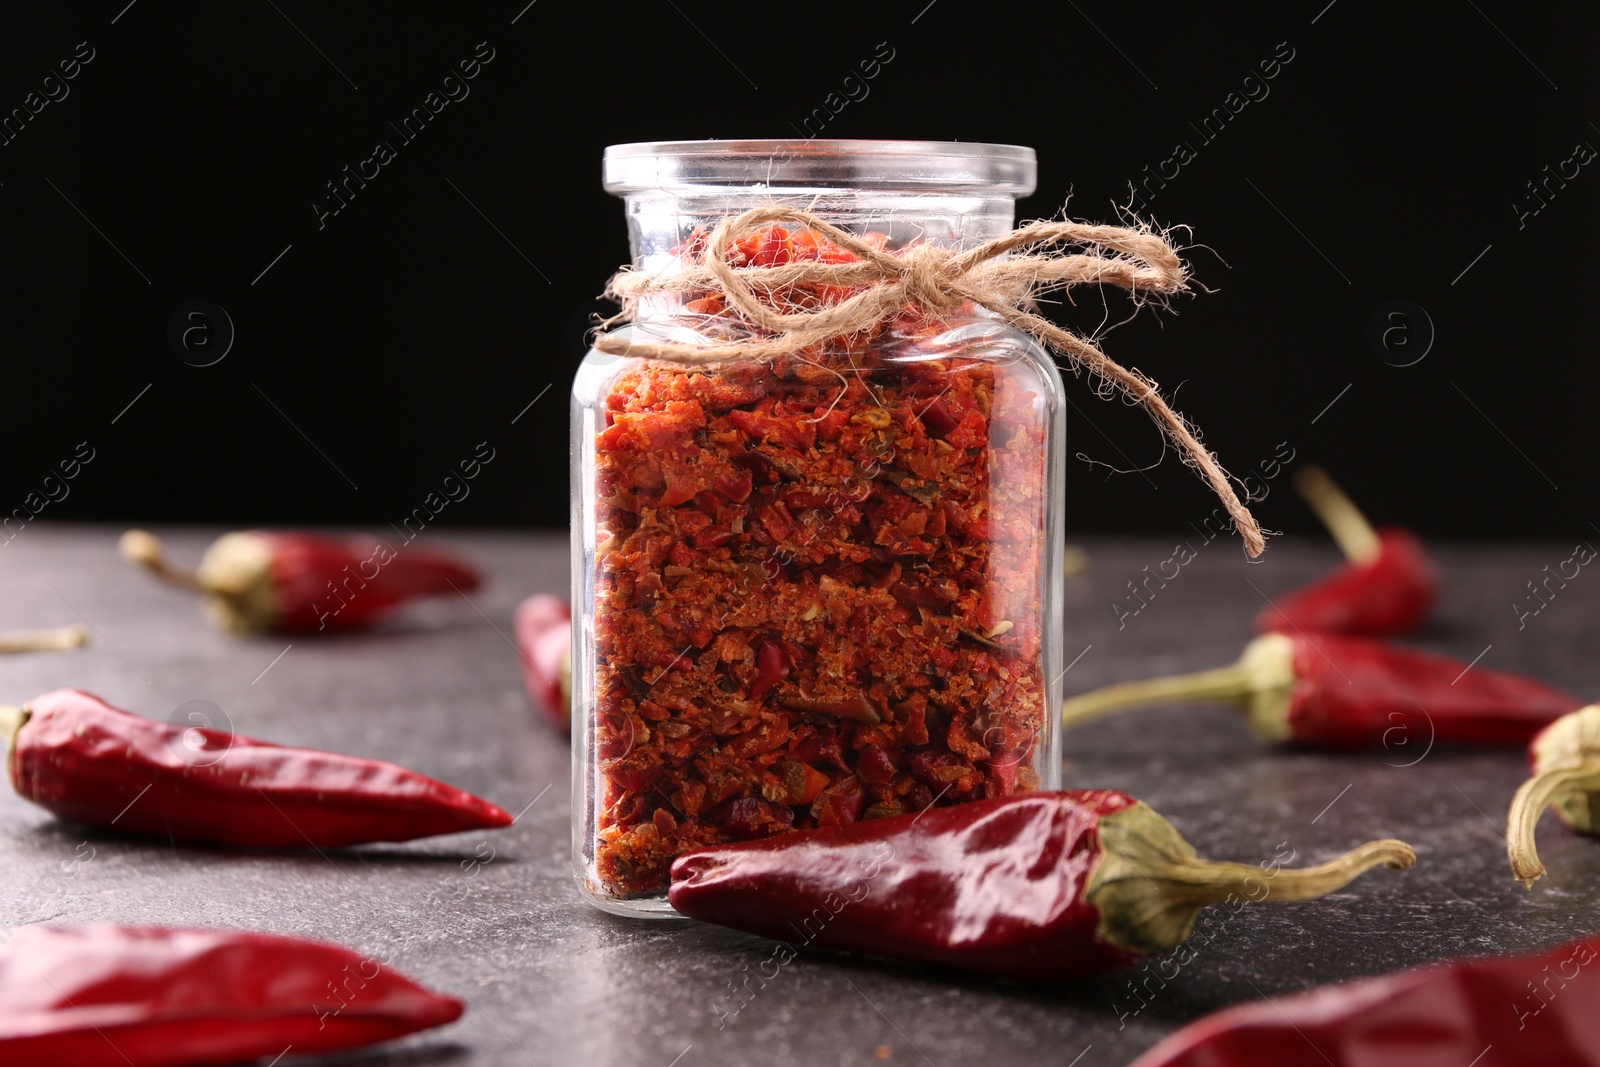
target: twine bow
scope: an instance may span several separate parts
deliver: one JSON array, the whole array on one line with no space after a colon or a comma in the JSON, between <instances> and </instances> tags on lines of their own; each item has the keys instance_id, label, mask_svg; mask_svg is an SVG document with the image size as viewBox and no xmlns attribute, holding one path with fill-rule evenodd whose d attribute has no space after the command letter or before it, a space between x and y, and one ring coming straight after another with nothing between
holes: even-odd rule
<instances>
[{"instance_id":1,"label":"twine bow","mask_svg":"<svg viewBox=\"0 0 1600 1067\"><path fill-rule=\"evenodd\" d=\"M1065 359L1075 374L1084 370L1144 409L1223 502L1252 558L1264 551L1263 533L1212 453L1202 444L1188 421L1169 407L1154 380L1109 358L1092 342L1031 312L1035 297L1084 284L1111 284L1137 294L1171 295L1187 291L1187 272L1177 252L1165 238L1150 230L1062 221L1036 221L962 252L920 243L894 253L884 252L808 212L781 206L756 208L718 223L699 257L688 257L669 274L651 274L625 269L612 276L606 294L620 303L621 311L602 325L608 327L637 320L642 302L661 295L718 292L751 330L751 335L705 345L633 338L607 332L596 339L595 348L608 354L695 366L792 354L840 335L859 332L896 315L909 303L937 316L970 303L984 308ZM740 233L776 222L799 224L822 235L856 257L854 262L793 261L771 266L729 264L726 249ZM770 295L795 285L826 285L856 290L847 299L794 311L775 305Z\"/></svg>"}]
</instances>

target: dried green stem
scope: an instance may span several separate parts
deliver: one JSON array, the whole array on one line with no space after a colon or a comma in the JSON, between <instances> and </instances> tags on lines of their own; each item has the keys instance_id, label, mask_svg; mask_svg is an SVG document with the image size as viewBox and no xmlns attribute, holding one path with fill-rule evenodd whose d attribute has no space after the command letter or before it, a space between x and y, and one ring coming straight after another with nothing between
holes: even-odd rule
<instances>
[{"instance_id":1,"label":"dried green stem","mask_svg":"<svg viewBox=\"0 0 1600 1067\"><path fill-rule=\"evenodd\" d=\"M191 591L205 591L194 572L174 567L167 558L161 541L152 534L142 530L129 530L122 535L118 543L119 550L124 557L140 565L164 582Z\"/></svg>"},{"instance_id":2,"label":"dried green stem","mask_svg":"<svg viewBox=\"0 0 1600 1067\"><path fill-rule=\"evenodd\" d=\"M1413 865L1416 858L1412 847L1396 839L1383 839L1363 844L1335 859L1315 866L1297 869L1279 869L1268 875L1257 865L1194 859L1176 863L1159 873L1158 878L1171 884L1173 897L1201 904L1222 902L1231 897L1245 896L1255 901L1298 901L1318 898L1340 889L1362 873L1381 865L1393 870L1404 870ZM1251 885L1263 885L1265 892L1257 896Z\"/></svg>"},{"instance_id":3,"label":"dried green stem","mask_svg":"<svg viewBox=\"0 0 1600 1067\"><path fill-rule=\"evenodd\" d=\"M1390 839L1369 842L1332 861L1301 869L1202 860L1171 824L1141 802L1101 819L1098 838L1105 851L1085 890L1085 897L1100 911L1099 935L1106 941L1144 955L1166 951L1186 941L1202 908L1217 903L1308 900L1333 892L1379 864L1399 871L1415 863L1415 854L1408 844Z\"/></svg>"},{"instance_id":4,"label":"dried green stem","mask_svg":"<svg viewBox=\"0 0 1600 1067\"><path fill-rule=\"evenodd\" d=\"M1537 824L1546 807L1563 792L1600 791L1600 760L1592 758L1576 765L1551 769L1534 775L1519 788L1511 805L1506 833L1508 858L1514 876L1528 889L1546 872L1538 857L1536 838Z\"/></svg>"},{"instance_id":5,"label":"dried green stem","mask_svg":"<svg viewBox=\"0 0 1600 1067\"><path fill-rule=\"evenodd\" d=\"M1293 478L1294 488L1317 515L1348 559L1360 565L1375 561L1381 552L1381 543L1372 525L1323 468L1312 464L1298 468Z\"/></svg>"},{"instance_id":6,"label":"dried green stem","mask_svg":"<svg viewBox=\"0 0 1600 1067\"><path fill-rule=\"evenodd\" d=\"M52 651L67 650L83 646L88 640L88 629L80 624L54 629L0 633L0 653L16 653L36 651Z\"/></svg>"},{"instance_id":7,"label":"dried green stem","mask_svg":"<svg viewBox=\"0 0 1600 1067\"><path fill-rule=\"evenodd\" d=\"M1120 709L1161 703L1197 701L1225 704L1243 710L1253 729L1264 737L1280 741L1289 738L1289 695L1297 680L1293 667L1293 644L1280 634L1266 634L1253 639L1235 664L1194 673L1118 684L1065 700L1062 707L1062 728L1069 728Z\"/></svg>"},{"instance_id":8,"label":"dried green stem","mask_svg":"<svg viewBox=\"0 0 1600 1067\"><path fill-rule=\"evenodd\" d=\"M4 752L8 754L20 729L25 725L31 715L26 707L0 706L0 741L4 741Z\"/></svg>"},{"instance_id":9,"label":"dried green stem","mask_svg":"<svg viewBox=\"0 0 1600 1067\"><path fill-rule=\"evenodd\" d=\"M1250 680L1238 663L1229 666L1198 672L1118 684L1064 700L1062 710L1062 725L1068 728L1125 708L1181 701L1202 701L1242 707L1251 690Z\"/></svg>"},{"instance_id":10,"label":"dried green stem","mask_svg":"<svg viewBox=\"0 0 1600 1067\"><path fill-rule=\"evenodd\" d=\"M570 724L572 717L572 660L570 647L562 656L559 669L559 682L562 701L566 720Z\"/></svg>"}]
</instances>

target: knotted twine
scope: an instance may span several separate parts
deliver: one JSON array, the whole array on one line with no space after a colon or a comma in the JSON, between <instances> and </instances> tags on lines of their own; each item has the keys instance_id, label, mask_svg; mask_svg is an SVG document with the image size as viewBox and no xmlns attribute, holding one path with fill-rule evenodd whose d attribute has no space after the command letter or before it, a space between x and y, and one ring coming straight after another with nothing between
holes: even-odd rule
<instances>
[{"instance_id":1,"label":"knotted twine","mask_svg":"<svg viewBox=\"0 0 1600 1067\"><path fill-rule=\"evenodd\" d=\"M931 315L947 314L971 302L1030 335L1078 373L1084 371L1143 408L1222 501L1252 558L1264 551L1263 534L1214 455L1200 441L1190 423L1167 404L1154 380L1111 359L1088 339L1052 323L1030 310L1036 297L1084 284L1115 285L1136 294L1172 295L1187 291L1187 271L1177 251L1163 236L1148 229L1056 221L1036 221L962 252L921 242L888 254L806 211L768 205L720 221L699 254L686 256L670 273L647 273L624 268L611 278L605 293L621 305L621 312L601 324L606 327L637 321L642 303L657 296L719 293L752 333L717 343L683 343L600 334L594 347L607 354L693 366L791 355L840 335L860 332L896 316L908 303ZM794 261L772 266L734 265L727 262L727 248L741 233L776 222L796 223L823 235L858 258L853 262ZM795 285L828 285L858 290L836 303L785 311L774 307L769 295Z\"/></svg>"}]
</instances>

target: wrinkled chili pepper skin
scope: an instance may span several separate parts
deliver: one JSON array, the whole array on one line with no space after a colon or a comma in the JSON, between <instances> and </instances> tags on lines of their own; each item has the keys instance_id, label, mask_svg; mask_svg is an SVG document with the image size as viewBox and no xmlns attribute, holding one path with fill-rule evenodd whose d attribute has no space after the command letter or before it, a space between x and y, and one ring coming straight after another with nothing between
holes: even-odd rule
<instances>
[{"instance_id":1,"label":"wrinkled chili pepper skin","mask_svg":"<svg viewBox=\"0 0 1600 1067\"><path fill-rule=\"evenodd\" d=\"M1593 1067L1600 1044L1600 1012L1595 1011L1595 993L1568 984L1597 981L1592 971L1600 946L1600 938L1575 941L1541 954L1455 961L1240 1005L1212 1014L1170 1036L1135 1061L1132 1067L1236 1067L1243 1064L1369 1067Z\"/></svg>"},{"instance_id":2,"label":"wrinkled chili pepper skin","mask_svg":"<svg viewBox=\"0 0 1600 1067\"><path fill-rule=\"evenodd\" d=\"M15 792L60 818L106 829L218 844L265 848L340 847L372 842L399 842L438 834L505 827L512 817L492 803L393 764L314 750L282 747L240 736L146 719L121 711L82 691L60 690L29 702L30 717L14 739L8 767Z\"/></svg>"},{"instance_id":3,"label":"wrinkled chili pepper skin","mask_svg":"<svg viewBox=\"0 0 1600 1067\"><path fill-rule=\"evenodd\" d=\"M275 630L288 633L335 629L354 629L371 625L412 599L472 592L482 584L481 574L468 564L448 554L408 545L396 550L380 549L378 540L360 535L338 538L301 532L256 532L252 535L264 539L270 548L271 578L276 594Z\"/></svg>"},{"instance_id":4,"label":"wrinkled chili pepper skin","mask_svg":"<svg viewBox=\"0 0 1600 1067\"><path fill-rule=\"evenodd\" d=\"M1278 598L1256 616L1256 632L1324 631L1372 636L1398 635L1412 632L1425 623L1432 613L1440 585L1437 568L1418 537L1404 529L1389 527L1378 530L1380 552L1376 559L1366 563L1348 562L1321 579Z\"/></svg>"},{"instance_id":5,"label":"wrinkled chili pepper skin","mask_svg":"<svg viewBox=\"0 0 1600 1067\"><path fill-rule=\"evenodd\" d=\"M292 1048L296 1055L349 1050L452 1022L462 1015L462 1002L431 992L369 958L338 946L267 934L146 927L88 926L72 928L29 927L19 930L0 950L0 1063L13 1067L174 1067L264 1060Z\"/></svg>"},{"instance_id":6,"label":"wrinkled chili pepper skin","mask_svg":"<svg viewBox=\"0 0 1600 1067\"><path fill-rule=\"evenodd\" d=\"M527 691L534 706L562 730L570 729L569 695L562 683L565 664L571 648L571 607L565 599L545 594L537 594L521 602L514 615L514 630Z\"/></svg>"},{"instance_id":7,"label":"wrinkled chili pepper skin","mask_svg":"<svg viewBox=\"0 0 1600 1067\"><path fill-rule=\"evenodd\" d=\"M1288 723L1291 742L1323 748L1357 749L1405 744L1425 748L1430 737L1441 743L1484 746L1522 746L1555 719L1583 705L1581 700L1527 677L1466 664L1455 659L1352 636L1292 634L1293 670L1297 680L1290 696Z\"/></svg>"},{"instance_id":8,"label":"wrinkled chili pepper skin","mask_svg":"<svg viewBox=\"0 0 1600 1067\"><path fill-rule=\"evenodd\" d=\"M1100 911L1083 896L1100 855L1098 820L1132 806L1136 801L1119 791L1068 791L1021 794L699 850L679 857L673 864L669 903L683 915L788 942L950 966L1026 981L1052 981L1105 973L1133 965L1140 957L1097 936Z\"/></svg>"}]
</instances>

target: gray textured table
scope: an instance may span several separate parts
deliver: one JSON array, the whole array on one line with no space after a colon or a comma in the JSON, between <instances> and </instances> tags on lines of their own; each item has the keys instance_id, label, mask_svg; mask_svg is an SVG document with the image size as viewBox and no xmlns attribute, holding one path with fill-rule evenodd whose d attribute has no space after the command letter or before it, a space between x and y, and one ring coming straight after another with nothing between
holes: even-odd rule
<instances>
[{"instance_id":1,"label":"gray textured table","mask_svg":"<svg viewBox=\"0 0 1600 1067\"><path fill-rule=\"evenodd\" d=\"M0 791L0 923L119 921L252 927L331 939L371 953L472 1005L459 1025L353 1061L370 1065L747 1064L995 1063L1122 1064L1179 1024L1221 1005L1453 955L1540 947L1600 926L1600 841L1583 840L1546 821L1541 847L1552 877L1528 894L1508 877L1499 826L1524 767L1519 753L1462 753L1416 745L1362 756L1332 757L1280 751L1254 741L1228 710L1157 708L1086 726L1068 736L1067 785L1126 788L1165 813L1206 856L1261 862L1287 842L1301 863L1318 861L1369 837L1398 836L1416 845L1420 863L1408 873L1373 872L1322 903L1253 906L1209 925L1199 955L1167 982L1152 977L1135 1000L1127 985L1157 970L1051 988L1030 988L806 951L742 1003L730 991L772 953L769 942L705 926L615 919L581 904L570 876L567 747L528 710L508 635L511 609L525 593L566 590L565 539L500 534L442 538L484 563L495 580L474 602L429 604L386 632L324 640L234 639L212 632L182 594L158 587L114 558L112 528L30 526L0 553L0 630L88 621L96 635L85 651L0 658L1 703L70 684L161 719L189 700L211 700L238 733L399 761L524 812L509 831L321 855L235 854L84 832ZM1092 569L1068 585L1069 693L1134 676L1221 664L1235 657L1264 598L1316 574L1336 558L1326 545L1284 539L1255 567L1222 540L1205 548L1137 614L1119 620L1110 605L1132 580L1173 554L1162 540L1087 541ZM1600 694L1600 586L1577 579L1520 629L1510 604L1571 546L1551 543L1439 550L1450 583L1437 622L1417 643L1489 666L1533 672L1578 693ZM170 532L174 555L193 559L211 532Z\"/></svg>"}]
</instances>

